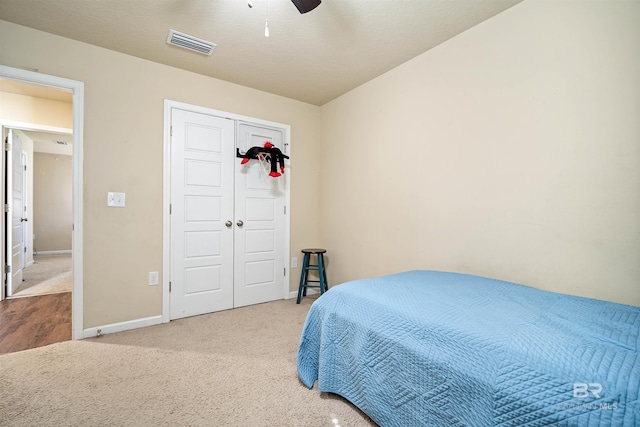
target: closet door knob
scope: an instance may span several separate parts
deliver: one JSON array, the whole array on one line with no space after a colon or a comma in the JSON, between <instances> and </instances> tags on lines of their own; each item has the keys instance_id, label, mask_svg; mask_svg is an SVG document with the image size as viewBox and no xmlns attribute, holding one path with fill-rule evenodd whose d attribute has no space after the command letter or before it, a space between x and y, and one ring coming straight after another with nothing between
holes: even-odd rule
<instances>
[{"instance_id":1,"label":"closet door knob","mask_svg":"<svg viewBox=\"0 0 640 427\"><path fill-rule=\"evenodd\" d=\"M243 226L243 222L242 220L238 220L237 222L237 226L239 227Z\"/></svg>"},{"instance_id":2,"label":"closet door knob","mask_svg":"<svg viewBox=\"0 0 640 427\"><path fill-rule=\"evenodd\" d=\"M232 222L228 220L225 224L227 228L231 227L232 226Z\"/></svg>"}]
</instances>

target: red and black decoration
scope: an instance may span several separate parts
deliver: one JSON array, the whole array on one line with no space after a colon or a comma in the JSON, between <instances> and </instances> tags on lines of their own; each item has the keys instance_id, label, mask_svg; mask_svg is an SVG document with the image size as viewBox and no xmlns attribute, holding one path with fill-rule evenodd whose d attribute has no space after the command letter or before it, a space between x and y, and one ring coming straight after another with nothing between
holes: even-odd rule
<instances>
[{"instance_id":1,"label":"red and black decoration","mask_svg":"<svg viewBox=\"0 0 640 427\"><path fill-rule=\"evenodd\" d=\"M268 176L275 177L280 176L285 170L284 159L289 159L289 156L282 153L280 149L276 147L271 142L266 141L263 147L253 146L243 155L237 147L237 156L235 157L242 158L241 164L244 164L253 159L259 159L260 156L264 156L270 163L272 169ZM280 172L278 172L278 163L279 165Z\"/></svg>"}]
</instances>

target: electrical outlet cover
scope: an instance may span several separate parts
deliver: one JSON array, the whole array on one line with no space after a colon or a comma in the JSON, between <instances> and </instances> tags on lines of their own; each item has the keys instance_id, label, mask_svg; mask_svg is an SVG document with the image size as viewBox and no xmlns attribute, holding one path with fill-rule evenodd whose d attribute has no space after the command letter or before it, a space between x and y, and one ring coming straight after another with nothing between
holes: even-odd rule
<instances>
[{"instance_id":1,"label":"electrical outlet cover","mask_svg":"<svg viewBox=\"0 0 640 427\"><path fill-rule=\"evenodd\" d=\"M108 192L108 195L107 206L112 207L125 207L125 200L126 194L121 192Z\"/></svg>"}]
</instances>

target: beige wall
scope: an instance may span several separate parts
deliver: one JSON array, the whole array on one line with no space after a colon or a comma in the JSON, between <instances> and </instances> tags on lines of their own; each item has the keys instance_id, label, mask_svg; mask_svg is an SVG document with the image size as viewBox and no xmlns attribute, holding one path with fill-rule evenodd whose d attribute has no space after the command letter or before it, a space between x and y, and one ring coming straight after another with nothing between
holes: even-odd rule
<instances>
[{"instance_id":1,"label":"beige wall","mask_svg":"<svg viewBox=\"0 0 640 427\"><path fill-rule=\"evenodd\" d=\"M640 25L640 1L535 1L527 0L322 107L322 233L331 258L330 279L335 282L411 269L447 270L490 276L550 290L640 305Z\"/></svg>"},{"instance_id":2,"label":"beige wall","mask_svg":"<svg viewBox=\"0 0 640 427\"><path fill-rule=\"evenodd\" d=\"M34 153L33 172L34 191L33 196L33 232L36 237L33 243L38 252L72 250L72 228L73 222L72 199L72 157L58 154Z\"/></svg>"},{"instance_id":3,"label":"beige wall","mask_svg":"<svg viewBox=\"0 0 640 427\"><path fill-rule=\"evenodd\" d=\"M318 107L139 59L9 23L0 20L0 64L18 68L37 69L43 73L80 81L85 83L84 136L84 327L88 328L161 314L162 287L147 285L149 271L162 271L162 178L163 156L163 101L169 99L291 125L291 166L287 172L291 180L291 253L296 254L302 247L319 241L318 193L319 183L320 111ZM123 209L106 208L106 195L108 191L126 192L127 207ZM290 289L296 289L299 271L292 270Z\"/></svg>"},{"instance_id":4,"label":"beige wall","mask_svg":"<svg viewBox=\"0 0 640 427\"><path fill-rule=\"evenodd\" d=\"M5 92L0 91L0 118L5 121L24 123L36 123L44 126L71 129L73 124L72 103L37 98L30 96Z\"/></svg>"}]
</instances>

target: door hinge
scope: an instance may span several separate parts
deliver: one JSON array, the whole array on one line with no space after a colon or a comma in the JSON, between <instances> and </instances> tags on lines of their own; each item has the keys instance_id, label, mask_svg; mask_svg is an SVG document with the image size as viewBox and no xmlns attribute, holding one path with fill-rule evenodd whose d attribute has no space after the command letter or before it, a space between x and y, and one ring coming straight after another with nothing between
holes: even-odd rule
<instances>
[{"instance_id":1,"label":"door hinge","mask_svg":"<svg viewBox=\"0 0 640 427\"><path fill-rule=\"evenodd\" d=\"M284 214L285 216L287 212L286 205L284 207Z\"/></svg>"},{"instance_id":2,"label":"door hinge","mask_svg":"<svg viewBox=\"0 0 640 427\"><path fill-rule=\"evenodd\" d=\"M11 147L12 147L11 143L6 142L4 145L5 152L6 151L8 152L11 151Z\"/></svg>"},{"instance_id":3,"label":"door hinge","mask_svg":"<svg viewBox=\"0 0 640 427\"><path fill-rule=\"evenodd\" d=\"M286 278L286 266L284 269L284 275Z\"/></svg>"},{"instance_id":4,"label":"door hinge","mask_svg":"<svg viewBox=\"0 0 640 427\"><path fill-rule=\"evenodd\" d=\"M169 207L169 213L171 216L172 212L172 204L170 204Z\"/></svg>"},{"instance_id":5,"label":"door hinge","mask_svg":"<svg viewBox=\"0 0 640 427\"><path fill-rule=\"evenodd\" d=\"M4 207L4 212L7 213L10 211L10 206L9 204L5 204Z\"/></svg>"},{"instance_id":6,"label":"door hinge","mask_svg":"<svg viewBox=\"0 0 640 427\"><path fill-rule=\"evenodd\" d=\"M171 287L172 284L170 280L169 285L169 292L171 292L171 291L172 285Z\"/></svg>"},{"instance_id":7,"label":"door hinge","mask_svg":"<svg viewBox=\"0 0 640 427\"><path fill-rule=\"evenodd\" d=\"M173 134L173 127L171 124L170 129L170 135L172 138Z\"/></svg>"},{"instance_id":8,"label":"door hinge","mask_svg":"<svg viewBox=\"0 0 640 427\"><path fill-rule=\"evenodd\" d=\"M11 273L11 265L6 265L5 263L5 272L7 273Z\"/></svg>"}]
</instances>

